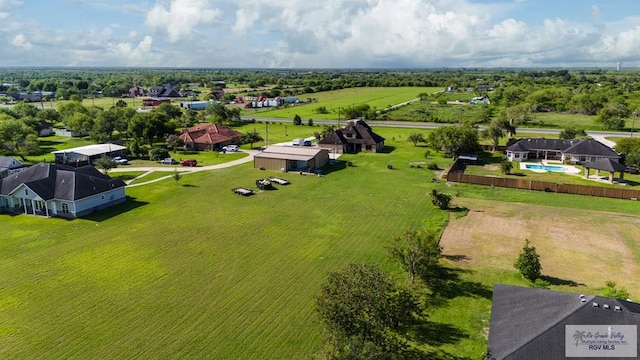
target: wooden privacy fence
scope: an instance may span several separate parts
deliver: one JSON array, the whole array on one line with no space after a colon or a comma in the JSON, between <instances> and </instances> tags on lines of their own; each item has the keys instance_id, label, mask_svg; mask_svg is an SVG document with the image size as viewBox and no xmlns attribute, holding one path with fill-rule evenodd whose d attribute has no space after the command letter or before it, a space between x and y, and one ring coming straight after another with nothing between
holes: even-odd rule
<instances>
[{"instance_id":1,"label":"wooden privacy fence","mask_svg":"<svg viewBox=\"0 0 640 360\"><path fill-rule=\"evenodd\" d=\"M549 182L512 178L487 176L467 175L463 173L449 171L447 175L447 181L492 186L521 189L550 192L573 194L603 197L621 199L628 199L637 200L640 196L640 190L592 186L569 184L561 184Z\"/></svg>"}]
</instances>

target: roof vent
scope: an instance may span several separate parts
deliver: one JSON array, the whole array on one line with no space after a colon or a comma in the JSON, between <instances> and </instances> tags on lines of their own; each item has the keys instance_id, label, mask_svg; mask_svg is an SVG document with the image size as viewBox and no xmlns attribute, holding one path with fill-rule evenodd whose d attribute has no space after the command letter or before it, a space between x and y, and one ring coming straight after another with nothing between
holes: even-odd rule
<instances>
[{"instance_id":1,"label":"roof vent","mask_svg":"<svg viewBox=\"0 0 640 360\"><path fill-rule=\"evenodd\" d=\"M599 304L595 302L593 303L592 304L593 309L594 308L598 308L599 306Z\"/></svg>"},{"instance_id":2,"label":"roof vent","mask_svg":"<svg viewBox=\"0 0 640 360\"><path fill-rule=\"evenodd\" d=\"M582 298L580 299L581 303L586 303L587 301L587 299L586 298Z\"/></svg>"},{"instance_id":3,"label":"roof vent","mask_svg":"<svg viewBox=\"0 0 640 360\"><path fill-rule=\"evenodd\" d=\"M614 311L621 312L621 307L619 306L614 306Z\"/></svg>"},{"instance_id":4,"label":"roof vent","mask_svg":"<svg viewBox=\"0 0 640 360\"><path fill-rule=\"evenodd\" d=\"M587 297L583 294L580 294L579 297L580 299L584 299Z\"/></svg>"},{"instance_id":5,"label":"roof vent","mask_svg":"<svg viewBox=\"0 0 640 360\"><path fill-rule=\"evenodd\" d=\"M603 307L603 308L608 310L609 308L610 310L610 306L608 304L604 304Z\"/></svg>"}]
</instances>

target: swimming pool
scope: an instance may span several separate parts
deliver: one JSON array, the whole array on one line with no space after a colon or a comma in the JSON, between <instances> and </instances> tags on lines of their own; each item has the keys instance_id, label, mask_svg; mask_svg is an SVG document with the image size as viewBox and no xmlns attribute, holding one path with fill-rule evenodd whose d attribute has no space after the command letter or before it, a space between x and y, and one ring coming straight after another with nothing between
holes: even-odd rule
<instances>
[{"instance_id":1,"label":"swimming pool","mask_svg":"<svg viewBox=\"0 0 640 360\"><path fill-rule=\"evenodd\" d=\"M554 165L529 164L525 164L525 168L529 170L539 170L553 172L566 172L567 170L564 166Z\"/></svg>"}]
</instances>

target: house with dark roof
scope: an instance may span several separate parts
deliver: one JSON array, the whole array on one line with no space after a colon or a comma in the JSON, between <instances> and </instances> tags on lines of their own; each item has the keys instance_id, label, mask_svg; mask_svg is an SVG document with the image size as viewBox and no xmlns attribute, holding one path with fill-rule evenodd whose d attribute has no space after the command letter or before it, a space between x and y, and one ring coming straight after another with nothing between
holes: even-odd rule
<instances>
[{"instance_id":1,"label":"house with dark roof","mask_svg":"<svg viewBox=\"0 0 640 360\"><path fill-rule=\"evenodd\" d=\"M23 167L23 166L22 162L21 162L16 159L12 157L2 156L0 156L0 178L2 178L8 175L11 171L12 170L18 169Z\"/></svg>"},{"instance_id":2,"label":"house with dark roof","mask_svg":"<svg viewBox=\"0 0 640 360\"><path fill-rule=\"evenodd\" d=\"M574 139L570 140L560 139L530 138L525 138L517 141L510 145L506 149L506 156L509 161L544 160L559 160L565 162L581 164L587 162L593 162L605 158L618 162L620 157L616 152L609 147L593 139Z\"/></svg>"},{"instance_id":3,"label":"house with dark roof","mask_svg":"<svg viewBox=\"0 0 640 360\"><path fill-rule=\"evenodd\" d=\"M39 163L19 172L14 173L0 180L0 212L29 214L49 217L56 216L70 218L80 217L125 201L125 183L120 179L113 179L103 174L92 166L86 166L77 168L47 163Z\"/></svg>"},{"instance_id":4,"label":"house with dark roof","mask_svg":"<svg viewBox=\"0 0 640 360\"><path fill-rule=\"evenodd\" d=\"M180 97L180 94L174 88L174 87L169 84L163 84L165 85L151 87L149 91L147 92L147 96L149 96L155 98L163 98Z\"/></svg>"},{"instance_id":5,"label":"house with dark roof","mask_svg":"<svg viewBox=\"0 0 640 360\"><path fill-rule=\"evenodd\" d=\"M144 96L145 94L145 89L139 86L135 85L129 89L129 96L131 97L135 97Z\"/></svg>"},{"instance_id":6,"label":"house with dark roof","mask_svg":"<svg viewBox=\"0 0 640 360\"><path fill-rule=\"evenodd\" d=\"M338 153L357 153L361 151L370 152L381 152L384 147L384 138L373 132L371 127L367 123L362 120L352 120L345 127L335 130L317 144L321 147L331 149Z\"/></svg>"},{"instance_id":7,"label":"house with dark roof","mask_svg":"<svg viewBox=\"0 0 640 360\"><path fill-rule=\"evenodd\" d=\"M183 140L186 148L193 150L208 150L221 149L223 146L233 144L240 145L242 136L240 132L236 131L224 126L212 123L201 123L185 130L178 137Z\"/></svg>"},{"instance_id":8,"label":"house with dark roof","mask_svg":"<svg viewBox=\"0 0 640 360\"><path fill-rule=\"evenodd\" d=\"M489 329L487 359L494 360L538 360L611 358L615 359L636 358L640 352L637 329L640 322L640 304L608 297L570 293L518 286L496 284L494 288Z\"/></svg>"}]
</instances>

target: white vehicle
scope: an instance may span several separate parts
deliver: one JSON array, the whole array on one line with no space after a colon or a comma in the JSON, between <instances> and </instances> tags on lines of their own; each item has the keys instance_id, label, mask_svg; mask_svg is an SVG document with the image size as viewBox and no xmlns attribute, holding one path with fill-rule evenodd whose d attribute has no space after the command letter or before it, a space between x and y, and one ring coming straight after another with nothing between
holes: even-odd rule
<instances>
[{"instance_id":1,"label":"white vehicle","mask_svg":"<svg viewBox=\"0 0 640 360\"><path fill-rule=\"evenodd\" d=\"M237 145L225 145L227 146L223 146L222 149L225 152L235 152L239 150L239 146Z\"/></svg>"},{"instance_id":2,"label":"white vehicle","mask_svg":"<svg viewBox=\"0 0 640 360\"><path fill-rule=\"evenodd\" d=\"M128 164L128 159L117 156L118 157L114 157L113 159L117 164L124 165Z\"/></svg>"}]
</instances>

